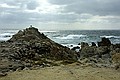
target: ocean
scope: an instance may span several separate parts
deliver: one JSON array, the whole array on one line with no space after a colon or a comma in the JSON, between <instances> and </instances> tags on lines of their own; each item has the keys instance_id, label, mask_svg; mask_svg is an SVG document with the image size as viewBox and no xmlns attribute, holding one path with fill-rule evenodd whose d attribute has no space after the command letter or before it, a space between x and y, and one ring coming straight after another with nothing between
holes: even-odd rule
<instances>
[{"instance_id":1,"label":"ocean","mask_svg":"<svg viewBox=\"0 0 120 80\"><path fill-rule=\"evenodd\" d=\"M43 33L52 40L64 46L66 46L70 48L73 47L78 46L78 44L82 42L86 42L90 44L88 45L91 45L91 42L95 42L96 43L102 40L100 39L103 37L109 38L112 43L115 44L120 43L120 30L62 30L60 31L41 31L39 32ZM9 31L9 29L5 30L7 29L4 29L0 30L0 41L5 41L9 40L12 36L13 35L19 31L20 30L14 29L15 30L10 29Z\"/></svg>"}]
</instances>

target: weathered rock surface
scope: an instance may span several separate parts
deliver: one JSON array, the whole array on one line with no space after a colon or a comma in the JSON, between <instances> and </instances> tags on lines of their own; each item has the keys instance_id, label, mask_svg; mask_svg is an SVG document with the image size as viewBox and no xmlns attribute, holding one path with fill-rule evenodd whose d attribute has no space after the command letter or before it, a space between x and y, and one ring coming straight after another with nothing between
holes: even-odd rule
<instances>
[{"instance_id":1,"label":"weathered rock surface","mask_svg":"<svg viewBox=\"0 0 120 80\"><path fill-rule=\"evenodd\" d=\"M91 46L90 46L86 43L82 42L81 47L81 49L79 53L81 61L82 60L87 59L86 62L98 64L104 65L105 63L107 68L108 67L111 65L116 66L117 66L118 69L120 66L120 44L111 44L110 40L106 38L102 38L102 41L100 42L98 42L98 46L96 46L93 42Z\"/></svg>"},{"instance_id":2,"label":"weathered rock surface","mask_svg":"<svg viewBox=\"0 0 120 80\"><path fill-rule=\"evenodd\" d=\"M103 37L102 40L103 41L98 42L98 46L110 46L111 45L111 41L107 38Z\"/></svg>"},{"instance_id":3,"label":"weathered rock surface","mask_svg":"<svg viewBox=\"0 0 120 80\"><path fill-rule=\"evenodd\" d=\"M94 67L95 66L102 66L100 65L107 67L114 64L117 70L120 66L120 44L111 44L110 40L106 38L102 38L102 41L98 43L98 45L97 47L95 43L92 43L92 47L87 44L89 43L81 42L81 49L77 51L79 52L73 51L80 48L78 45L78 47L74 47L71 51L70 49L59 44L51 40L42 33L39 32L38 29L34 28L33 26L22 31L20 31L16 34L9 40L5 42L0 42L0 76L4 76L4 73L11 71L11 72L14 71L18 70L31 69L38 67L47 67L56 65L60 65L54 61L62 61L61 64L67 64L72 63L79 60L79 57L82 63L82 61L85 63L92 63Z\"/></svg>"},{"instance_id":4,"label":"weathered rock surface","mask_svg":"<svg viewBox=\"0 0 120 80\"><path fill-rule=\"evenodd\" d=\"M30 28L26 28L26 29L22 31L21 29L17 34L13 35L13 37L9 40L7 41L14 42L21 42L25 41L29 42L32 41L36 41L46 39L48 39L45 35L39 32L37 28L31 27Z\"/></svg>"},{"instance_id":5,"label":"weathered rock surface","mask_svg":"<svg viewBox=\"0 0 120 80\"><path fill-rule=\"evenodd\" d=\"M57 43L56 43L48 38L42 33L39 32L38 29L34 28L33 26L22 31L20 31L11 38L11 39L6 42L1 42L0 45L1 50L0 51L0 70L3 72L7 72L12 70L13 71L20 69L21 70L27 67L28 68L30 69L34 67L49 66L56 65L53 61L63 60L72 61L77 61L77 56L76 52L71 50L68 48L61 45Z\"/></svg>"},{"instance_id":6,"label":"weathered rock surface","mask_svg":"<svg viewBox=\"0 0 120 80\"><path fill-rule=\"evenodd\" d=\"M93 41L91 46L96 46L96 45Z\"/></svg>"}]
</instances>

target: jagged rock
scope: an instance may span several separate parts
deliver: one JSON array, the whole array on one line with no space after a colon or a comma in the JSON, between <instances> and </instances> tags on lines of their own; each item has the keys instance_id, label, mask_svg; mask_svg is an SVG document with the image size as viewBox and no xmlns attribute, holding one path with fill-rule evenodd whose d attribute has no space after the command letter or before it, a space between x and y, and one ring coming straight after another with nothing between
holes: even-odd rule
<instances>
[{"instance_id":1,"label":"jagged rock","mask_svg":"<svg viewBox=\"0 0 120 80\"><path fill-rule=\"evenodd\" d=\"M100 47L95 46L94 42L91 47L90 45L89 47L88 43L81 42L81 49L77 54L75 51L71 50L70 49L59 44L51 40L43 34L38 31L39 30L33 27L31 27L21 31L20 31L16 34L9 40L6 42L4 42L0 43L0 60L2 63L2 67L0 64L0 71L5 72L7 72L11 70L13 71L20 70L18 69L23 70L24 68L28 68L30 69L36 66L38 67L42 66L42 67L54 65L58 65L53 63L55 62L53 61L61 60L66 63L71 63L78 60L79 55L81 59L82 58L87 58L88 63L89 62L96 63L100 62L100 59L104 64L104 61L111 59L111 55L113 60L113 61L117 61L120 59L118 56L120 55L114 56L117 54L115 53L120 53L120 46L119 44L115 45L111 45L111 42L107 39L102 39L102 40L99 45ZM110 47L107 47L108 46Z\"/></svg>"},{"instance_id":2,"label":"jagged rock","mask_svg":"<svg viewBox=\"0 0 120 80\"><path fill-rule=\"evenodd\" d=\"M96 46L96 45L93 41L91 46Z\"/></svg>"},{"instance_id":3,"label":"jagged rock","mask_svg":"<svg viewBox=\"0 0 120 80\"><path fill-rule=\"evenodd\" d=\"M110 57L111 59L110 49L106 46L100 47L94 46L88 46L81 48L80 53L79 52L80 56L81 59L88 58L92 58L96 59L96 62L100 62L99 59L105 60L106 63L110 63L111 61ZM90 59L90 61L91 61L91 60Z\"/></svg>"},{"instance_id":4,"label":"jagged rock","mask_svg":"<svg viewBox=\"0 0 120 80\"><path fill-rule=\"evenodd\" d=\"M70 60L74 59L77 60L75 52L70 50L69 48L68 50L68 48L56 43L48 38L43 34L38 31L39 30L33 27L29 27L31 28L28 28L22 31L20 31L12 37L9 41L12 42L21 42L22 40L22 44L25 44L21 46L18 50L14 50L14 55L13 57L17 59L21 59L23 60L27 58L28 59L32 59L36 58L36 54L35 56L36 53L38 57L38 54L42 56L42 57L61 60L64 59L72 59Z\"/></svg>"},{"instance_id":5,"label":"jagged rock","mask_svg":"<svg viewBox=\"0 0 120 80\"><path fill-rule=\"evenodd\" d=\"M101 46L110 46L111 45L111 41L107 38L103 37L102 40L103 41L98 42L98 46L100 47Z\"/></svg>"},{"instance_id":6,"label":"jagged rock","mask_svg":"<svg viewBox=\"0 0 120 80\"><path fill-rule=\"evenodd\" d=\"M117 53L120 53L120 48L114 47L116 46L111 46L110 49L110 54L113 55Z\"/></svg>"},{"instance_id":7,"label":"jagged rock","mask_svg":"<svg viewBox=\"0 0 120 80\"><path fill-rule=\"evenodd\" d=\"M79 52L80 48L81 47L78 46L74 47L70 50L73 50L77 52Z\"/></svg>"},{"instance_id":8,"label":"jagged rock","mask_svg":"<svg viewBox=\"0 0 120 80\"><path fill-rule=\"evenodd\" d=\"M45 59L53 61L59 60L63 60L74 61L72 62L77 61L77 55L75 51L70 50L70 49L59 44L51 40L42 33L39 32L38 29L34 28L35 27L31 27L24 30L20 30L17 34L13 35L13 37L9 40L5 42L0 43L0 61L5 59L5 62L2 62L2 67L0 64L0 71L6 72L11 71L22 70L27 67L28 68L34 68L36 65L37 67L44 66L49 66L54 64L54 62L49 62Z\"/></svg>"},{"instance_id":9,"label":"jagged rock","mask_svg":"<svg viewBox=\"0 0 120 80\"><path fill-rule=\"evenodd\" d=\"M23 41L32 41L33 39L33 41L37 40L35 41L43 39L48 39L44 34L39 32L37 28L31 27L30 28L26 28L26 29L22 31L21 29L17 34L13 35L13 37L9 40L7 41L10 42Z\"/></svg>"},{"instance_id":10,"label":"jagged rock","mask_svg":"<svg viewBox=\"0 0 120 80\"><path fill-rule=\"evenodd\" d=\"M83 58L87 58L92 56L96 54L95 51L96 51L96 47L95 47L85 46L87 47L82 47L80 51L80 57Z\"/></svg>"},{"instance_id":11,"label":"jagged rock","mask_svg":"<svg viewBox=\"0 0 120 80\"><path fill-rule=\"evenodd\" d=\"M107 46L102 46L104 47L97 47L96 49L96 53L101 56L105 54L109 54L110 50Z\"/></svg>"},{"instance_id":12,"label":"jagged rock","mask_svg":"<svg viewBox=\"0 0 120 80\"><path fill-rule=\"evenodd\" d=\"M81 43L81 49L85 47L88 47L89 46L88 43L82 42Z\"/></svg>"},{"instance_id":13,"label":"jagged rock","mask_svg":"<svg viewBox=\"0 0 120 80\"><path fill-rule=\"evenodd\" d=\"M120 48L120 44L114 44L112 45L114 49L116 48Z\"/></svg>"}]
</instances>

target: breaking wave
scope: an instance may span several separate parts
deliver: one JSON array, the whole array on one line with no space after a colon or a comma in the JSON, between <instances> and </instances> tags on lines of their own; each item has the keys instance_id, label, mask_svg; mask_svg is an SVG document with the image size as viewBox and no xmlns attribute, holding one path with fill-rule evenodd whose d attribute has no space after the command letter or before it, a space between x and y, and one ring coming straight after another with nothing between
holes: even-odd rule
<instances>
[{"instance_id":1,"label":"breaking wave","mask_svg":"<svg viewBox=\"0 0 120 80\"><path fill-rule=\"evenodd\" d=\"M55 37L58 39L77 39L85 37L87 37L87 35L79 35L69 34L71 35L63 36Z\"/></svg>"},{"instance_id":2,"label":"breaking wave","mask_svg":"<svg viewBox=\"0 0 120 80\"><path fill-rule=\"evenodd\" d=\"M15 34L12 33L1 33L0 36L0 41L5 41L9 40L12 36L13 35Z\"/></svg>"},{"instance_id":3,"label":"breaking wave","mask_svg":"<svg viewBox=\"0 0 120 80\"><path fill-rule=\"evenodd\" d=\"M42 33L53 33L58 31L42 31L38 30Z\"/></svg>"},{"instance_id":4,"label":"breaking wave","mask_svg":"<svg viewBox=\"0 0 120 80\"><path fill-rule=\"evenodd\" d=\"M111 39L112 38L116 39L120 39L120 36L109 36L103 35L105 36L100 36L102 39L103 37Z\"/></svg>"}]
</instances>

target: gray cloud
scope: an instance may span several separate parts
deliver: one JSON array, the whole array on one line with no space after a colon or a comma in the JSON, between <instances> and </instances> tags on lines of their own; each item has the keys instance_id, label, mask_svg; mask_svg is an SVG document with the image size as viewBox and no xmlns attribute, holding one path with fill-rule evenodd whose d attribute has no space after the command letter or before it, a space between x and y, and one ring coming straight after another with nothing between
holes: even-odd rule
<instances>
[{"instance_id":1,"label":"gray cloud","mask_svg":"<svg viewBox=\"0 0 120 80\"><path fill-rule=\"evenodd\" d=\"M120 4L120 0L49 0L49 2L51 2L53 4L62 5L66 5L65 10L65 12L75 12L79 14L83 13L87 13L97 15L119 15L120 14L120 10L119 6L120 8L119 2Z\"/></svg>"},{"instance_id":2,"label":"gray cloud","mask_svg":"<svg viewBox=\"0 0 120 80\"><path fill-rule=\"evenodd\" d=\"M19 27L21 23L21 25L32 24L37 24L42 23L42 25L45 24L49 23L49 25L56 25L56 29L55 27L56 30L58 25L58 27L62 26L70 26L69 28L70 29L74 28L72 27L71 26L86 26L90 25L95 26L97 26L93 28L98 28L98 24L100 26L106 26L109 28L114 28L111 26L115 25L120 29L119 23L120 21L120 4L119 6L120 0L45 0L48 1L47 5L42 3L38 3L38 0L2 0L0 3L0 24L2 25L6 25L8 24L17 25L18 23ZM58 7L51 7L53 5ZM50 7L51 10L49 10L49 7ZM49 4L50 6L48 6ZM46 9L47 7L48 9ZM76 28L77 30L77 27ZM59 29L61 28L58 28Z\"/></svg>"},{"instance_id":3,"label":"gray cloud","mask_svg":"<svg viewBox=\"0 0 120 80\"><path fill-rule=\"evenodd\" d=\"M32 10L36 9L39 5L36 1L32 1L28 3L27 6L28 9Z\"/></svg>"},{"instance_id":4,"label":"gray cloud","mask_svg":"<svg viewBox=\"0 0 120 80\"><path fill-rule=\"evenodd\" d=\"M48 0L49 2L53 4L57 4L57 5L68 5L68 4L73 4L73 3L76 3L79 2L80 0ZM82 0L81 1L82 1Z\"/></svg>"}]
</instances>

